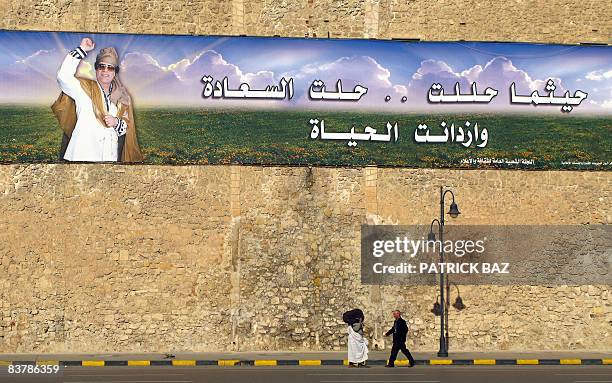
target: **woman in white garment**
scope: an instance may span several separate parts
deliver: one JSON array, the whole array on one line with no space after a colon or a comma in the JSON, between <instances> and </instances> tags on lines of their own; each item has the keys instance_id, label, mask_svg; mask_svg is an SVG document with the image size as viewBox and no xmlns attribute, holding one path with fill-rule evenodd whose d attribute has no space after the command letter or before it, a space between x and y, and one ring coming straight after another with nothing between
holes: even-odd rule
<instances>
[{"instance_id":1,"label":"woman in white garment","mask_svg":"<svg viewBox=\"0 0 612 383\"><path fill-rule=\"evenodd\" d=\"M348 332L348 355L349 367L365 367L368 356L368 340L364 337L363 324L363 318L360 318L358 322L347 326Z\"/></svg>"},{"instance_id":2,"label":"woman in white garment","mask_svg":"<svg viewBox=\"0 0 612 383\"><path fill-rule=\"evenodd\" d=\"M63 159L70 161L111 161L138 162L142 161L142 156L137 142L135 129L133 121L131 100L125 88L116 76L119 69L119 60L116 50L111 47L102 49L96 57L95 67L96 81L75 76L80 63L94 47L93 41L88 38L83 38L79 46L66 56L57 74L57 79L63 93L73 100L76 108L76 123L70 133L69 128L63 127L70 135ZM119 147L119 137L125 140L125 147ZM60 104L61 95L55 106Z\"/></svg>"}]
</instances>

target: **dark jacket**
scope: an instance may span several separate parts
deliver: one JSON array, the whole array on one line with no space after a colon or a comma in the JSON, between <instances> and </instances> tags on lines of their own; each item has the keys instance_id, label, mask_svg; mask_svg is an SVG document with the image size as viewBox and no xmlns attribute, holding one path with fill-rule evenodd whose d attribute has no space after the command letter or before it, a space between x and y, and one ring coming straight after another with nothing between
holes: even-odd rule
<instances>
[{"instance_id":1,"label":"dark jacket","mask_svg":"<svg viewBox=\"0 0 612 383\"><path fill-rule=\"evenodd\" d=\"M394 321L394 326L384 335L387 336L393 334L393 344L405 344L408 331L408 327L405 320L400 317Z\"/></svg>"}]
</instances>

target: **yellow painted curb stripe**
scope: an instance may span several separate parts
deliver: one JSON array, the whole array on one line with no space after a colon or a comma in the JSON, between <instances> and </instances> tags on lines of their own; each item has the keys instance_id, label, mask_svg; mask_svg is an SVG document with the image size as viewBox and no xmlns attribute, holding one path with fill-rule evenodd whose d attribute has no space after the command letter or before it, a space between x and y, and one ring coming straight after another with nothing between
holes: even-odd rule
<instances>
[{"instance_id":1,"label":"yellow painted curb stripe","mask_svg":"<svg viewBox=\"0 0 612 383\"><path fill-rule=\"evenodd\" d=\"M234 366L239 363L239 360L218 360L218 366Z\"/></svg>"},{"instance_id":2,"label":"yellow painted curb stripe","mask_svg":"<svg viewBox=\"0 0 612 383\"><path fill-rule=\"evenodd\" d=\"M59 363L59 361L55 360L38 360L37 362L36 360L36 365L58 365Z\"/></svg>"},{"instance_id":3,"label":"yellow painted curb stripe","mask_svg":"<svg viewBox=\"0 0 612 383\"><path fill-rule=\"evenodd\" d=\"M196 361L194 360L173 360L172 363L173 366L194 366L196 365Z\"/></svg>"},{"instance_id":4,"label":"yellow painted curb stripe","mask_svg":"<svg viewBox=\"0 0 612 383\"><path fill-rule=\"evenodd\" d=\"M320 366L321 364L321 360L299 360L299 365L302 366Z\"/></svg>"},{"instance_id":5,"label":"yellow painted curb stripe","mask_svg":"<svg viewBox=\"0 0 612 383\"><path fill-rule=\"evenodd\" d=\"M275 360L255 360L254 363L255 366L275 366L277 365L277 361Z\"/></svg>"},{"instance_id":6,"label":"yellow painted curb stripe","mask_svg":"<svg viewBox=\"0 0 612 383\"><path fill-rule=\"evenodd\" d=\"M89 361L83 360L82 362L82 366L104 366L105 364L105 362L103 361Z\"/></svg>"},{"instance_id":7,"label":"yellow painted curb stripe","mask_svg":"<svg viewBox=\"0 0 612 383\"><path fill-rule=\"evenodd\" d=\"M560 364L563 365L578 365L582 364L581 359L560 359Z\"/></svg>"},{"instance_id":8,"label":"yellow painted curb stripe","mask_svg":"<svg viewBox=\"0 0 612 383\"><path fill-rule=\"evenodd\" d=\"M430 360L430 364L433 365L451 365L453 362L453 360L449 359L444 359L440 360Z\"/></svg>"},{"instance_id":9,"label":"yellow painted curb stripe","mask_svg":"<svg viewBox=\"0 0 612 383\"><path fill-rule=\"evenodd\" d=\"M172 366L195 366L197 365L195 360L172 360ZM278 366L278 360L254 360L254 366ZM433 359L428 361L430 365L453 365L453 359ZM150 366L151 362L148 360L127 360L127 366ZM298 360L299 366L318 366L322 365L322 360ZM497 364L495 359L473 359L473 365L495 365ZM516 359L516 365L539 365L539 359ZM559 359L559 365L582 365L582 359ZM105 361L101 360L84 360L80 363L84 366L105 366ZM240 364L240 360L217 360L217 366L234 366ZM58 365L60 362L56 360L37 360L35 365ZM14 364L14 362L0 360L0 366L8 366ZM612 365L612 359L601 359L602 364L607 365ZM408 365L408 360L397 360L395 365ZM343 359L343 365L348 365L349 363L347 359Z\"/></svg>"},{"instance_id":10,"label":"yellow painted curb stripe","mask_svg":"<svg viewBox=\"0 0 612 383\"><path fill-rule=\"evenodd\" d=\"M150 366L150 361L146 360L128 360L128 366Z\"/></svg>"},{"instance_id":11,"label":"yellow painted curb stripe","mask_svg":"<svg viewBox=\"0 0 612 383\"><path fill-rule=\"evenodd\" d=\"M492 359L473 359L474 365L494 365L496 364L496 360Z\"/></svg>"}]
</instances>

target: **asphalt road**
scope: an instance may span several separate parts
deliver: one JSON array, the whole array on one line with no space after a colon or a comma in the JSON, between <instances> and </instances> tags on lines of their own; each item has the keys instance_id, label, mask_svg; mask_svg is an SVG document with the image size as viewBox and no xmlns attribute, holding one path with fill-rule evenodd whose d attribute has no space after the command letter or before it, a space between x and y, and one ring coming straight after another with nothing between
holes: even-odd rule
<instances>
[{"instance_id":1,"label":"asphalt road","mask_svg":"<svg viewBox=\"0 0 612 383\"><path fill-rule=\"evenodd\" d=\"M234 382L259 383L301 383L305 382L322 383L439 383L445 382L462 383L494 382L499 383L526 383L530 382L545 383L593 383L612 382L612 366L417 366L413 368L401 367L390 369L379 366L368 368L354 368L330 366L316 367L279 366L273 367L164 367L64 367L56 374L9 374L5 365L0 372L0 382L31 383L86 383L230 383Z\"/></svg>"}]
</instances>

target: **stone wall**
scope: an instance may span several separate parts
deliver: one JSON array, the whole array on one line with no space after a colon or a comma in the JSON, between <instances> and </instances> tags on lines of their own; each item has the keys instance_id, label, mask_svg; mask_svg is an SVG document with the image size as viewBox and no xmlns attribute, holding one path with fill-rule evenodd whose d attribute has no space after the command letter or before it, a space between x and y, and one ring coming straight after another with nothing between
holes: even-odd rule
<instances>
[{"instance_id":1,"label":"stone wall","mask_svg":"<svg viewBox=\"0 0 612 383\"><path fill-rule=\"evenodd\" d=\"M48 30L135 33L198 34L315 37L354 38L417 38L424 40L515 41L570 43L591 42L610 43L612 34L612 8L603 0L556 0L541 2L530 0L454 1L404 0L225 0L221 1L209 0L174 1L168 0L133 0L120 4L106 0L3 0L0 4L0 28L9 29Z\"/></svg>"},{"instance_id":2,"label":"stone wall","mask_svg":"<svg viewBox=\"0 0 612 383\"><path fill-rule=\"evenodd\" d=\"M5 165L0 168L0 256L2 321L0 327L1 351L162 351L167 350L338 349L344 342L344 328L340 320L342 312L355 306L365 309L374 343L383 348L382 327L390 325L389 312L396 307L404 310L412 325L411 343L418 349L436 349L437 343L436 319L429 311L437 295L434 286L372 287L359 284L361 223L426 224L437 214L438 185L447 185L455 191L462 210L460 221L481 224L608 224L612 221L610 172L551 172L273 167L207 166L128 166L100 165ZM461 293L468 309L450 314L453 350L542 349L605 349L610 344L609 323L611 319L609 286L461 286Z\"/></svg>"},{"instance_id":3,"label":"stone wall","mask_svg":"<svg viewBox=\"0 0 612 383\"><path fill-rule=\"evenodd\" d=\"M437 212L438 186L452 186L461 202L462 221L477 224L611 224L612 178L609 172L550 172L280 167L63 165L1 165L0 175L0 352L65 352L343 349L345 335L339 319L344 309L364 307L374 347L385 347L381 335L391 323L390 309L404 309L412 327L409 343L419 350L437 349L437 320L429 311L437 295L434 286L372 287L359 284L359 228L362 223L427 224ZM413 1L196 1L130 1L119 6L106 0L7 0L0 2L0 27L8 29L143 33L276 35L305 37L418 38L425 40L492 40L570 43L610 42L612 9L599 1L553 1L542 5L531 1L459 2ZM451 313L451 350L466 350L609 349L612 314L609 286L461 286L461 292L468 309Z\"/></svg>"}]
</instances>

